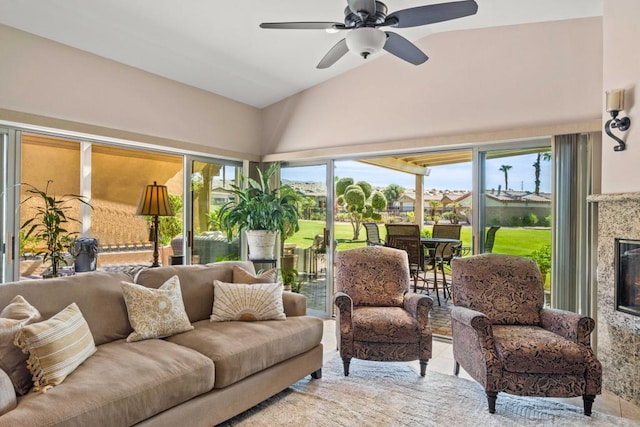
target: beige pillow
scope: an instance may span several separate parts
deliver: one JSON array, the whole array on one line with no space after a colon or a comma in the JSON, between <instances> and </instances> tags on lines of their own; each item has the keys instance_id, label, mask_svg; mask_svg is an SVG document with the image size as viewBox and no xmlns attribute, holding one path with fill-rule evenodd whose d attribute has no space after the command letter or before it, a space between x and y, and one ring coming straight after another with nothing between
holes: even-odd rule
<instances>
[{"instance_id":1,"label":"beige pillow","mask_svg":"<svg viewBox=\"0 0 640 427\"><path fill-rule=\"evenodd\" d=\"M244 284L269 283L275 283L277 280L277 269L275 268L265 271L257 275L255 275L236 265L233 265L233 283Z\"/></svg>"},{"instance_id":2,"label":"beige pillow","mask_svg":"<svg viewBox=\"0 0 640 427\"><path fill-rule=\"evenodd\" d=\"M132 342L154 338L162 338L194 329L190 322L185 309L178 276L173 276L157 289L126 282L121 282L129 320L134 331L126 338L127 342Z\"/></svg>"},{"instance_id":3,"label":"beige pillow","mask_svg":"<svg viewBox=\"0 0 640 427\"><path fill-rule=\"evenodd\" d=\"M14 343L16 333L26 325L37 322L42 320L41 315L37 309L30 304L21 296L17 295L0 313L0 368L6 372L10 378L12 382L17 394L22 395L26 394L33 386L33 382L31 378L31 374L27 368L27 354L24 354Z\"/></svg>"},{"instance_id":4,"label":"beige pillow","mask_svg":"<svg viewBox=\"0 0 640 427\"><path fill-rule=\"evenodd\" d=\"M213 310L210 321L224 321L239 320L244 321L267 320L286 320L282 300L283 286L279 283L245 284L231 284L214 280L214 295Z\"/></svg>"},{"instance_id":5,"label":"beige pillow","mask_svg":"<svg viewBox=\"0 0 640 427\"><path fill-rule=\"evenodd\" d=\"M65 378L96 351L93 337L87 323L77 305L73 303L46 321L24 326L16 335L15 344L21 348L23 352L28 353L27 366L32 374L35 390L44 392L48 389L63 382Z\"/></svg>"}]
</instances>

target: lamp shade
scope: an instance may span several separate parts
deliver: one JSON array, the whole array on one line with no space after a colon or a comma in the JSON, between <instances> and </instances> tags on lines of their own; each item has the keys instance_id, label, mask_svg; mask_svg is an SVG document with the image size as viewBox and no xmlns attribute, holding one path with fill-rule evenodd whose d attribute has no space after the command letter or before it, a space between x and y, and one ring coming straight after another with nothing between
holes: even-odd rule
<instances>
[{"instance_id":1,"label":"lamp shade","mask_svg":"<svg viewBox=\"0 0 640 427\"><path fill-rule=\"evenodd\" d=\"M607 112L620 111L624 109L624 89L614 89L616 90L606 91L606 107Z\"/></svg>"},{"instance_id":2,"label":"lamp shade","mask_svg":"<svg viewBox=\"0 0 640 427\"><path fill-rule=\"evenodd\" d=\"M387 38L385 33L379 29L368 27L362 27L350 31L346 38L346 43L350 51L365 58L380 51L385 44Z\"/></svg>"},{"instance_id":3,"label":"lamp shade","mask_svg":"<svg viewBox=\"0 0 640 427\"><path fill-rule=\"evenodd\" d=\"M140 199L137 211L137 215L160 216L173 216L174 213L169 202L167 187L163 185L159 185L154 181L154 185L147 185Z\"/></svg>"}]
</instances>

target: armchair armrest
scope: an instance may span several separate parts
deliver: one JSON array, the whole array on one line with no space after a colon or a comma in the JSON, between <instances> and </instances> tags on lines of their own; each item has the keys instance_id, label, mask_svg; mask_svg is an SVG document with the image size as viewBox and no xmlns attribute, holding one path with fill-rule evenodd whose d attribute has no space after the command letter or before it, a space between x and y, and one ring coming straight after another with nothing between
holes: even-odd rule
<instances>
[{"instance_id":1,"label":"armchair armrest","mask_svg":"<svg viewBox=\"0 0 640 427\"><path fill-rule=\"evenodd\" d=\"M338 309L336 323L336 336L339 350L343 357L351 357L354 355L353 342L353 329L352 320L353 302L350 296L343 292L336 292L334 296L334 302Z\"/></svg>"},{"instance_id":2,"label":"armchair armrest","mask_svg":"<svg viewBox=\"0 0 640 427\"><path fill-rule=\"evenodd\" d=\"M307 300L304 295L288 292L283 292L283 304L285 313L287 317L302 316L306 315L306 304Z\"/></svg>"},{"instance_id":3,"label":"armchair armrest","mask_svg":"<svg viewBox=\"0 0 640 427\"><path fill-rule=\"evenodd\" d=\"M541 322L541 326L545 329L555 333L569 340L586 346L590 346L590 335L595 327L595 322L592 318L572 312L564 310L543 308L540 314Z\"/></svg>"},{"instance_id":4,"label":"armchair armrest","mask_svg":"<svg viewBox=\"0 0 640 427\"><path fill-rule=\"evenodd\" d=\"M0 415L8 412L14 409L17 405L17 400L16 393L10 378L5 371L0 369Z\"/></svg>"},{"instance_id":5,"label":"armchair armrest","mask_svg":"<svg viewBox=\"0 0 640 427\"><path fill-rule=\"evenodd\" d=\"M419 323L422 329L428 327L428 315L433 305L433 300L430 296L413 293L406 293L404 296L404 309L412 315Z\"/></svg>"},{"instance_id":6,"label":"armchair armrest","mask_svg":"<svg viewBox=\"0 0 640 427\"><path fill-rule=\"evenodd\" d=\"M495 348L491 321L487 316L480 312L459 306L454 306L451 311L453 334L453 346L454 358L476 381L480 382L487 391L501 391L502 364Z\"/></svg>"}]
</instances>

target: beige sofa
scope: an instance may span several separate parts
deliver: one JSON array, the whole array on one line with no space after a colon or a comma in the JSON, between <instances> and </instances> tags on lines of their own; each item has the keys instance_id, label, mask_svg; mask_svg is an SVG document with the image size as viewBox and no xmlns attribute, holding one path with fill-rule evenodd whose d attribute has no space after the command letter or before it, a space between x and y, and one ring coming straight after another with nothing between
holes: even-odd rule
<instances>
[{"instance_id":1,"label":"beige sofa","mask_svg":"<svg viewBox=\"0 0 640 427\"><path fill-rule=\"evenodd\" d=\"M58 279L25 281L0 285L0 310L8 304L15 295L21 295L41 312L43 319L47 319L74 301L78 305L88 324L98 350L61 383L44 393L33 392L17 397L7 373L0 371L0 426L38 426L42 425L105 426L148 425L161 426L212 426L231 418L284 389L307 375L320 378L323 351L321 343L323 320L306 315L306 299L302 296L285 292L283 298L287 320L244 322L213 322L209 320L213 302L213 279L232 282L232 265L237 264L253 272L253 263L239 261L218 263L207 266L174 266L143 270L137 275L136 282L145 286L156 288L173 275L179 275L186 311L195 329L163 339L151 339L128 344L125 339L131 331L120 282L133 280L124 273L91 272Z\"/></svg>"}]
</instances>

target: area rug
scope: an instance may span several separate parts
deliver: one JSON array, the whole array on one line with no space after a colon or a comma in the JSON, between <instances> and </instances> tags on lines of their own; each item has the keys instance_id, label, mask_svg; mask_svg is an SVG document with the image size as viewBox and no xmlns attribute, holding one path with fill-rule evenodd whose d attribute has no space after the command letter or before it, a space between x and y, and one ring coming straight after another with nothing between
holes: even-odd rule
<instances>
[{"instance_id":1,"label":"area rug","mask_svg":"<svg viewBox=\"0 0 640 427\"><path fill-rule=\"evenodd\" d=\"M341 426L345 427L366 426L536 426L638 426L629 420L595 412L590 418L583 415L582 408L542 398L526 398L499 393L495 414L488 414L485 392L480 385L472 381L428 370L425 378L420 377L418 363L380 363L352 360L349 378L343 376L341 358L335 357L325 362L322 379L314 380L307 377L282 392L221 425L226 427L237 426L303 426L324 427Z\"/></svg>"}]
</instances>

